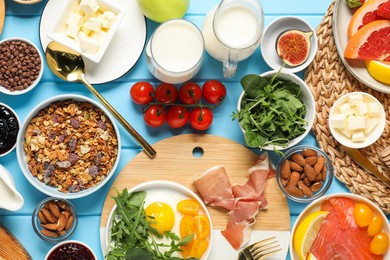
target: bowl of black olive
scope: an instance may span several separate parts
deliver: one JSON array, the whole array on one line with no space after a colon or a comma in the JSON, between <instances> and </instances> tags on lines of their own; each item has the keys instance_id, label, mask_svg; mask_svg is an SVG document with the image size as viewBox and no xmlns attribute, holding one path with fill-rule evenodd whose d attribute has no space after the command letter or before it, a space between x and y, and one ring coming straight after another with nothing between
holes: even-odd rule
<instances>
[{"instance_id":1,"label":"bowl of black olive","mask_svg":"<svg viewBox=\"0 0 390 260\"><path fill-rule=\"evenodd\" d=\"M18 117L15 111L9 106L5 104L0 102L0 157L4 156L11 152L15 148L16 144L17 137L20 127L20 122Z\"/></svg>"}]
</instances>

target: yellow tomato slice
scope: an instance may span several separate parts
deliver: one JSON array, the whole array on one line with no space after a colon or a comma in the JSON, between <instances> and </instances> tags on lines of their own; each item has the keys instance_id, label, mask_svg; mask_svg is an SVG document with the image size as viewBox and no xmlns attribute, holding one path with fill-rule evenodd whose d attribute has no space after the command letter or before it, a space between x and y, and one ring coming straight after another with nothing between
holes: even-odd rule
<instances>
[{"instance_id":1,"label":"yellow tomato slice","mask_svg":"<svg viewBox=\"0 0 390 260\"><path fill-rule=\"evenodd\" d=\"M177 205L177 209L180 213L193 216L197 215L199 211L200 206L198 202L196 200L192 199L181 200Z\"/></svg>"},{"instance_id":2,"label":"yellow tomato slice","mask_svg":"<svg viewBox=\"0 0 390 260\"><path fill-rule=\"evenodd\" d=\"M208 217L204 215L198 215L194 217L195 223L195 232L197 236L197 238L202 239L206 239L210 233L210 225Z\"/></svg>"},{"instance_id":3,"label":"yellow tomato slice","mask_svg":"<svg viewBox=\"0 0 390 260\"><path fill-rule=\"evenodd\" d=\"M180 234L181 238L183 238L195 233L195 224L194 219L192 216L188 215L184 215L181 220L180 223Z\"/></svg>"},{"instance_id":4,"label":"yellow tomato slice","mask_svg":"<svg viewBox=\"0 0 390 260\"><path fill-rule=\"evenodd\" d=\"M189 256L192 257L199 259L201 258L207 249L208 245L208 241L203 239L196 238L193 242L192 246L190 250Z\"/></svg>"}]
</instances>

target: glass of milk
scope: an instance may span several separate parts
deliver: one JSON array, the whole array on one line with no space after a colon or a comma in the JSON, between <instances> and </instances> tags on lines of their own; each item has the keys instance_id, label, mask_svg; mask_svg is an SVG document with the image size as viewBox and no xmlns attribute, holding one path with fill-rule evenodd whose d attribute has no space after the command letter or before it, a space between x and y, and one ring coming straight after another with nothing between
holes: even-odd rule
<instances>
[{"instance_id":1,"label":"glass of milk","mask_svg":"<svg viewBox=\"0 0 390 260\"><path fill-rule=\"evenodd\" d=\"M204 53L204 41L201 31L192 23L183 19L173 19L159 25L153 33L146 47L146 56L147 66L150 72L158 79L163 82L174 84L186 82L195 76L200 69L202 64Z\"/></svg>"},{"instance_id":2,"label":"glass of milk","mask_svg":"<svg viewBox=\"0 0 390 260\"><path fill-rule=\"evenodd\" d=\"M218 5L209 11L205 18L202 30L206 51L213 57L223 62L223 71L224 77L228 78L233 77L236 71L238 61L244 60L254 53L260 43L263 30L264 16L262 8L259 0L222 0Z\"/></svg>"}]
</instances>

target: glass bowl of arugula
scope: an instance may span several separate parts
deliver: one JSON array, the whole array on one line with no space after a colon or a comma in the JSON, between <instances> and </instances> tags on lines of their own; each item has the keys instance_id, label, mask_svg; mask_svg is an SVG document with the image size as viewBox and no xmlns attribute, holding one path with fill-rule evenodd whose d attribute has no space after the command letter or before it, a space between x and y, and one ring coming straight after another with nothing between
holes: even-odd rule
<instances>
[{"instance_id":1,"label":"glass bowl of arugula","mask_svg":"<svg viewBox=\"0 0 390 260\"><path fill-rule=\"evenodd\" d=\"M243 91L239 98L237 106L237 111L232 116L233 120L237 119L240 127L244 135L245 142L248 147L274 151L284 150L292 147L305 138L313 126L315 114L315 103L313 95L308 85L300 78L293 74L280 71L269 71L260 75L254 74L245 75L241 80Z\"/></svg>"}]
</instances>

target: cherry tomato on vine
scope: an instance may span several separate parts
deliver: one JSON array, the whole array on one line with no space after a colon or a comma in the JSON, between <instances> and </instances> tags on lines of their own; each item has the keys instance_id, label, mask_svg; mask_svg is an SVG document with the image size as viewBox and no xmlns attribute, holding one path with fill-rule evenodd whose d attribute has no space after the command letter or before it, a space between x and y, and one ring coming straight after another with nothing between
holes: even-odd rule
<instances>
[{"instance_id":1,"label":"cherry tomato on vine","mask_svg":"<svg viewBox=\"0 0 390 260\"><path fill-rule=\"evenodd\" d=\"M189 119L189 114L188 110L184 107L183 106L173 105L175 106L170 106L166 115L166 120L168 125L172 128L178 128L182 127L186 125Z\"/></svg>"},{"instance_id":2,"label":"cherry tomato on vine","mask_svg":"<svg viewBox=\"0 0 390 260\"><path fill-rule=\"evenodd\" d=\"M179 97L182 103L185 104L194 104L198 103L201 99L202 95L202 91L199 85L194 82L187 82L183 84L179 90Z\"/></svg>"},{"instance_id":3,"label":"cherry tomato on vine","mask_svg":"<svg viewBox=\"0 0 390 260\"><path fill-rule=\"evenodd\" d=\"M162 83L158 85L155 91L156 100L161 102L164 103L174 103L177 99L178 95L178 91L176 87L174 85L167 83Z\"/></svg>"},{"instance_id":4,"label":"cherry tomato on vine","mask_svg":"<svg viewBox=\"0 0 390 260\"><path fill-rule=\"evenodd\" d=\"M152 106L148 107L144 113L144 120L147 125L151 127L159 127L163 125L165 121L166 116L166 112L164 108L162 106L158 105L150 105Z\"/></svg>"},{"instance_id":5,"label":"cherry tomato on vine","mask_svg":"<svg viewBox=\"0 0 390 260\"><path fill-rule=\"evenodd\" d=\"M197 130L204 130L208 129L211 125L213 119L213 115L211 110L207 108L203 108L197 107L191 111L190 116L190 123L193 128Z\"/></svg>"},{"instance_id":6,"label":"cherry tomato on vine","mask_svg":"<svg viewBox=\"0 0 390 260\"><path fill-rule=\"evenodd\" d=\"M204 99L208 102L212 104L218 104L222 103L226 95L226 89L224 85L220 82L216 80L209 80L204 83L202 87L202 92Z\"/></svg>"},{"instance_id":7,"label":"cherry tomato on vine","mask_svg":"<svg viewBox=\"0 0 390 260\"><path fill-rule=\"evenodd\" d=\"M153 97L154 89L151 83L147 82L137 82L131 87L130 91L130 95L133 102L140 105L144 105L149 104L152 100L153 102Z\"/></svg>"}]
</instances>

